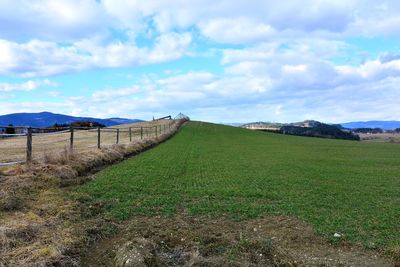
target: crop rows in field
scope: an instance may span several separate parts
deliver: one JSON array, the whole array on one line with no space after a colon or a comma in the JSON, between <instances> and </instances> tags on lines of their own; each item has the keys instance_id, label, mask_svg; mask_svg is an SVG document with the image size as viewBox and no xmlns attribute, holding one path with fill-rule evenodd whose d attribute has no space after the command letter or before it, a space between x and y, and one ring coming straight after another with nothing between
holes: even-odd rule
<instances>
[{"instance_id":1,"label":"crop rows in field","mask_svg":"<svg viewBox=\"0 0 400 267\"><path fill-rule=\"evenodd\" d=\"M400 243L400 146L391 144L361 142L300 137L258 132L249 130L199 122L191 122L180 131L174 138L152 150L107 169L98 174L96 180L82 187L80 193L87 195L94 201L105 202L107 215L117 219L127 219L137 214L168 214L183 212L194 215L201 214L216 216L226 215L241 219L257 217L269 214L280 214L296 216L308 222L320 233L329 238L336 232L342 233L345 239L371 247L398 247Z\"/></svg>"}]
</instances>

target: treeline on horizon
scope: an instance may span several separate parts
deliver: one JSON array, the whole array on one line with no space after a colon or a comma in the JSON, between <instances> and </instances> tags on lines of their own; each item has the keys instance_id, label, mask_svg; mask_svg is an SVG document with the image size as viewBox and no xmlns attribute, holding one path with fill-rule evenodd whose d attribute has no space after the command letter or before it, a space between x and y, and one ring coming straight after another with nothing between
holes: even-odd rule
<instances>
[{"instance_id":1,"label":"treeline on horizon","mask_svg":"<svg viewBox=\"0 0 400 267\"><path fill-rule=\"evenodd\" d=\"M307 121L292 123L283 123L261 122L255 122L242 125L242 127L248 128L254 127L258 130L279 133L284 134L304 136L336 139L353 140L361 140L359 134L370 134L393 133L400 133L400 127L393 130L389 130L378 128L357 128L351 129L343 127L341 124L327 124L320 122L312 120L305 120Z\"/></svg>"},{"instance_id":2,"label":"treeline on horizon","mask_svg":"<svg viewBox=\"0 0 400 267\"><path fill-rule=\"evenodd\" d=\"M314 137L350 140L354 140L359 141L360 137L356 134L350 131L344 131L337 126L320 123L312 127L290 126L284 126L279 129L279 133L285 134L305 136Z\"/></svg>"},{"instance_id":3,"label":"treeline on horizon","mask_svg":"<svg viewBox=\"0 0 400 267\"><path fill-rule=\"evenodd\" d=\"M97 122L89 121L79 121L68 124L60 124L56 123L52 126L48 127L49 128L59 128L76 127L85 127L89 128L98 127L103 128L107 126L105 125Z\"/></svg>"},{"instance_id":4,"label":"treeline on horizon","mask_svg":"<svg viewBox=\"0 0 400 267\"><path fill-rule=\"evenodd\" d=\"M397 128L393 130L386 130L379 128L355 128L357 129L352 129L353 132L358 133L374 134L385 133L400 133L400 128Z\"/></svg>"}]
</instances>

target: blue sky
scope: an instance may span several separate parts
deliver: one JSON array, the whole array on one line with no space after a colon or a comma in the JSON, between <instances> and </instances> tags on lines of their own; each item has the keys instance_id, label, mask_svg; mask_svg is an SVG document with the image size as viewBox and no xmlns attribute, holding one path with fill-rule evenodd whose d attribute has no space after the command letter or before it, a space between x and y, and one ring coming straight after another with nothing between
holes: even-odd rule
<instances>
[{"instance_id":1,"label":"blue sky","mask_svg":"<svg viewBox=\"0 0 400 267\"><path fill-rule=\"evenodd\" d=\"M0 114L45 111L82 116L139 118L145 119L182 112L197 120L220 122L276 121L285 122L313 119L333 123L360 120L400 120L399 102L400 90L400 1L345 0L310 0L294 1L250 0L246 1L230 0L171 0L167 1L111 0L18 0L0 0Z\"/></svg>"}]
</instances>

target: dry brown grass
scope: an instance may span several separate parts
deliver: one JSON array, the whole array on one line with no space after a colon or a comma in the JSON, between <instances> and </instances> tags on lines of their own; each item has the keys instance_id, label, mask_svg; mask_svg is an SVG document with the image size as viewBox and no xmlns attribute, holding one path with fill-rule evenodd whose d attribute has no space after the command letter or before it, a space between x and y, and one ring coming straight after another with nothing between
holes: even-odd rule
<instances>
[{"instance_id":1,"label":"dry brown grass","mask_svg":"<svg viewBox=\"0 0 400 267\"><path fill-rule=\"evenodd\" d=\"M360 139L363 141L383 142L400 143L400 133L381 133L373 134L359 133Z\"/></svg>"},{"instance_id":2,"label":"dry brown grass","mask_svg":"<svg viewBox=\"0 0 400 267\"><path fill-rule=\"evenodd\" d=\"M59 153L53 152L44 157L44 161L38 161L32 164L9 166L0 168L0 265L22 266L69 265L78 265L78 253L92 238L97 238L107 232L101 228L109 225L100 221L103 219L93 219L82 221L82 209L86 210L79 203L67 196L64 186L82 183L91 178L82 176L102 166L116 162L149 148L167 139L181 126L177 123L167 132L155 138L148 138L141 140L136 140L130 144L114 145L100 149L71 152L67 149L62 149Z\"/></svg>"},{"instance_id":3,"label":"dry brown grass","mask_svg":"<svg viewBox=\"0 0 400 267\"><path fill-rule=\"evenodd\" d=\"M47 161L49 157L53 157L54 155L64 151L70 147L70 132L51 135L41 135L33 136L32 145L32 151L34 160L43 161L43 160ZM130 143L129 131L127 128L132 127L132 141L137 141L141 140L141 131L140 127L143 127L143 139L152 139L156 137L155 129L148 127L161 126L163 131L165 126L167 131L169 128L170 119L158 121L119 125L111 128L120 128L119 144L124 144L126 145ZM19 136L10 138L0 139L0 163L24 161L26 158L26 145L27 141L25 136ZM74 135L74 151L77 152L88 151L97 149L97 130L75 130ZM115 131L111 131L107 128L103 128L101 132L101 147L109 147L116 144L116 137L117 133Z\"/></svg>"}]
</instances>

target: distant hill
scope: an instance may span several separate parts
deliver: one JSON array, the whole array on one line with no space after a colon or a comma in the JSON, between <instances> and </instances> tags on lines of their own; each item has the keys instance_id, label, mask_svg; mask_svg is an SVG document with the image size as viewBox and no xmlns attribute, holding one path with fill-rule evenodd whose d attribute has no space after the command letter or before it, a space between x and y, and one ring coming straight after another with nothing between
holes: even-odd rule
<instances>
[{"instance_id":1,"label":"distant hill","mask_svg":"<svg viewBox=\"0 0 400 267\"><path fill-rule=\"evenodd\" d=\"M220 124L229 126L240 127L244 125L244 123L220 123Z\"/></svg>"},{"instance_id":2,"label":"distant hill","mask_svg":"<svg viewBox=\"0 0 400 267\"><path fill-rule=\"evenodd\" d=\"M259 128L274 129L279 130L281 127L286 126L308 127L315 127L321 124L322 123L317 121L311 120L306 120L301 122L287 123L265 122L255 122L244 124L243 123L242 127L247 128Z\"/></svg>"},{"instance_id":3,"label":"distant hill","mask_svg":"<svg viewBox=\"0 0 400 267\"><path fill-rule=\"evenodd\" d=\"M0 116L0 126L6 126L10 124L17 126L45 127L53 126L55 123L60 124L69 124L80 121L98 122L99 123L108 126L112 126L120 124L124 124L142 122L143 120L136 119L116 118L111 118L105 119L86 117L76 117L67 115L51 113L52 112L42 112L38 113L18 113L3 115Z\"/></svg>"},{"instance_id":4,"label":"distant hill","mask_svg":"<svg viewBox=\"0 0 400 267\"><path fill-rule=\"evenodd\" d=\"M360 121L358 122L353 122L341 123L341 125L345 128L351 129L360 128L380 128L386 130L392 130L398 128L400 128L400 121Z\"/></svg>"},{"instance_id":5,"label":"distant hill","mask_svg":"<svg viewBox=\"0 0 400 267\"><path fill-rule=\"evenodd\" d=\"M338 124L330 124L340 128L352 129L361 128L380 128L386 130L393 130L400 127L400 121L361 121L357 122L350 122ZM307 120L302 122L288 123L261 122L255 122L244 124L243 123L242 127L249 128L268 128L272 129L274 128L279 129L284 126L312 127L318 126L321 122L311 120Z\"/></svg>"},{"instance_id":6,"label":"distant hill","mask_svg":"<svg viewBox=\"0 0 400 267\"><path fill-rule=\"evenodd\" d=\"M339 139L355 140L359 140L358 136L348 131L344 131L340 125L331 125L312 120L306 120L302 122L288 123L282 123L260 122L256 122L245 124L241 127L252 129L264 131L271 131L279 133L286 134L305 136L326 138Z\"/></svg>"},{"instance_id":7,"label":"distant hill","mask_svg":"<svg viewBox=\"0 0 400 267\"><path fill-rule=\"evenodd\" d=\"M113 125L120 124L128 124L140 122L142 122L145 120L134 119L118 118L109 118L105 120L111 121L116 124ZM107 124L106 126L108 126Z\"/></svg>"},{"instance_id":8,"label":"distant hill","mask_svg":"<svg viewBox=\"0 0 400 267\"><path fill-rule=\"evenodd\" d=\"M279 132L285 134L286 134L315 137L328 138L335 139L356 140L360 140L359 136L355 134L350 131L345 131L341 129L336 126L322 123L313 124L313 125L309 127L299 126L284 126L280 128Z\"/></svg>"}]
</instances>

